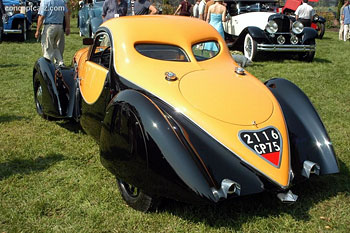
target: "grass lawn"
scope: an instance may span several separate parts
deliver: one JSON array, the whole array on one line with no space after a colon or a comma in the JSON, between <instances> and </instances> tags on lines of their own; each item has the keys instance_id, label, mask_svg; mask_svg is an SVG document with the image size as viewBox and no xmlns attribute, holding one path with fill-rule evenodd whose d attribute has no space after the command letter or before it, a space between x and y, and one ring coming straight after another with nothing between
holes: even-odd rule
<instances>
[{"instance_id":1,"label":"grass lawn","mask_svg":"<svg viewBox=\"0 0 350 233\"><path fill-rule=\"evenodd\" d=\"M341 171L338 175L320 177L292 188L293 192L299 196L299 200L293 205L282 205L275 196L267 193L235 199L218 206L196 206L169 201L163 204L157 212L147 214L136 211L125 205L118 191L114 178L99 162L99 149L96 143L77 126L63 121L53 122L43 120L36 113L33 97L32 78L32 70L34 63L41 55L41 48L34 38L22 43L7 38L0 46L0 232L350 232L350 226L350 87L350 44L338 40L338 33L327 31L323 40L317 40L317 52L313 63L305 63L294 60L278 60L257 62L246 69L263 81L273 77L284 77L294 82L308 95L318 111L330 135L338 157ZM64 57L66 64L70 64L73 53L83 46L77 29L73 28L72 33L67 39Z\"/></svg>"}]
</instances>

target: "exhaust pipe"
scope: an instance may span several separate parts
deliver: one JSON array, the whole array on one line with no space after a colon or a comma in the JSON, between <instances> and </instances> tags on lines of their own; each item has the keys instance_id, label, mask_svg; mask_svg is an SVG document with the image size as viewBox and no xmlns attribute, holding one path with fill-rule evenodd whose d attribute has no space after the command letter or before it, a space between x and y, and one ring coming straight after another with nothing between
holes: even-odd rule
<instances>
[{"instance_id":1,"label":"exhaust pipe","mask_svg":"<svg viewBox=\"0 0 350 233\"><path fill-rule=\"evenodd\" d=\"M320 166L316 163L306 160L305 162L304 160L303 166L302 173L301 171L302 176L307 177L305 178L310 178L310 175L313 174L319 175L320 173Z\"/></svg>"},{"instance_id":2,"label":"exhaust pipe","mask_svg":"<svg viewBox=\"0 0 350 233\"><path fill-rule=\"evenodd\" d=\"M278 193L277 196L281 202L289 204L292 204L296 202L298 197L297 195L293 194L291 190L287 191L289 192L283 193Z\"/></svg>"},{"instance_id":3,"label":"exhaust pipe","mask_svg":"<svg viewBox=\"0 0 350 233\"><path fill-rule=\"evenodd\" d=\"M212 192L215 198L216 203L217 202L221 199L219 198L223 198L227 199L228 194L235 194L239 196L240 195L241 187L239 184L233 181L228 179L223 179L225 180L222 180L220 189L215 189L214 187L210 188L212 189Z\"/></svg>"}]
</instances>

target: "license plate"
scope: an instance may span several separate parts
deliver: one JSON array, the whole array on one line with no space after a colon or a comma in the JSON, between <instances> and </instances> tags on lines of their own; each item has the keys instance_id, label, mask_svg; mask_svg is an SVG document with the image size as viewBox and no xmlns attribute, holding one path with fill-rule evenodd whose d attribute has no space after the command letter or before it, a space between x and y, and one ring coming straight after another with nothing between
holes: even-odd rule
<instances>
[{"instance_id":1,"label":"license plate","mask_svg":"<svg viewBox=\"0 0 350 233\"><path fill-rule=\"evenodd\" d=\"M276 128L272 127L268 127L261 130L255 130L257 131L252 130L242 131L239 132L239 137L243 144L244 144L257 155L272 165L276 167L280 167L281 153L282 143L281 136L279 132Z\"/></svg>"}]
</instances>

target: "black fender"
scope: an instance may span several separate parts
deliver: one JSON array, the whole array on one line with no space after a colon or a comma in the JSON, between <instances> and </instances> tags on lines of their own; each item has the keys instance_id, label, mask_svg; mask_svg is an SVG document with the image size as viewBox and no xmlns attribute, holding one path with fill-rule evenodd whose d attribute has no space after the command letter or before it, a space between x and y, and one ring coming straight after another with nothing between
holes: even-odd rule
<instances>
[{"instance_id":1,"label":"black fender","mask_svg":"<svg viewBox=\"0 0 350 233\"><path fill-rule=\"evenodd\" d=\"M324 17L320 16L318 16L318 20L317 21L313 20L314 23L321 23L325 24L326 23L326 19Z\"/></svg>"},{"instance_id":2,"label":"black fender","mask_svg":"<svg viewBox=\"0 0 350 233\"><path fill-rule=\"evenodd\" d=\"M302 43L305 44L310 44L307 42L311 41L314 41L318 36L317 31L314 29L310 27L305 27L303 31L303 38Z\"/></svg>"},{"instance_id":3,"label":"black fender","mask_svg":"<svg viewBox=\"0 0 350 233\"><path fill-rule=\"evenodd\" d=\"M244 41L246 34L250 33L249 34L252 36L253 39L259 42L263 41L267 41L269 40L264 31L259 28L254 26L249 26L251 27L248 27L243 30L242 31L238 37L234 42L232 46L232 49L237 49L235 50L243 51Z\"/></svg>"},{"instance_id":4,"label":"black fender","mask_svg":"<svg viewBox=\"0 0 350 233\"><path fill-rule=\"evenodd\" d=\"M62 108L57 88L55 84L55 67L53 63L49 60L41 56L37 61L34 66L33 75L33 85L35 90L35 85L36 80L39 80L42 88L42 99L43 99L42 103L43 113L46 115L58 118L63 116Z\"/></svg>"},{"instance_id":5,"label":"black fender","mask_svg":"<svg viewBox=\"0 0 350 233\"><path fill-rule=\"evenodd\" d=\"M257 27L253 26L247 28L248 33L254 38L252 39L259 40L268 40L268 37L266 35L265 31L264 31Z\"/></svg>"},{"instance_id":6,"label":"black fender","mask_svg":"<svg viewBox=\"0 0 350 233\"><path fill-rule=\"evenodd\" d=\"M77 100L77 82L74 78L74 70L69 68L61 68L57 70L54 64L49 60L41 56L37 61L34 66L33 75L33 81L34 91L35 93L36 82L40 82L42 89L42 108L44 114L56 118L60 118L71 117L77 113L76 109L74 107Z\"/></svg>"},{"instance_id":7,"label":"black fender","mask_svg":"<svg viewBox=\"0 0 350 233\"><path fill-rule=\"evenodd\" d=\"M101 163L110 171L119 178L142 189L147 193L163 196L182 195L181 197L171 197L176 199L189 200L189 196L193 195L199 198L217 202L211 190L211 185L206 176L205 172L189 149L180 139L166 117L153 101L142 93L137 91L128 89L120 92L114 97L108 107L101 131L100 144ZM135 140L135 135L143 136ZM177 188L177 192L172 190ZM161 181L163 176L165 180Z\"/></svg>"},{"instance_id":8,"label":"black fender","mask_svg":"<svg viewBox=\"0 0 350 233\"><path fill-rule=\"evenodd\" d=\"M327 174L338 173L339 169L333 146L321 119L307 96L293 83L285 79L279 78L268 80L265 84L275 96L281 106L287 126L289 134L292 158L292 165L294 172L297 171L296 175L300 176L303 163L307 160L316 163L320 166L320 174Z\"/></svg>"}]
</instances>

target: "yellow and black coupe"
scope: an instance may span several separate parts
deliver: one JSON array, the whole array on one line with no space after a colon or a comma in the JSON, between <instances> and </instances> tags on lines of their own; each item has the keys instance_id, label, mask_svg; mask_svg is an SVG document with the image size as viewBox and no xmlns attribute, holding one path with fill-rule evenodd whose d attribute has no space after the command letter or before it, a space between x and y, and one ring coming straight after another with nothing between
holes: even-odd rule
<instances>
[{"instance_id":1,"label":"yellow and black coupe","mask_svg":"<svg viewBox=\"0 0 350 233\"><path fill-rule=\"evenodd\" d=\"M273 192L283 202L295 202L298 196L290 190L293 185L311 176L336 173L339 169L332 144L320 118L307 96L295 85L288 80L276 78L263 83L239 66L233 59L223 39L215 29L204 21L186 16L129 16L108 20L100 26L93 39L85 39L83 43L90 46L78 51L73 58L73 68L59 68L43 57L36 62L33 72L34 97L38 114L45 118L74 119L81 124L82 128L97 141L100 147L101 164L116 177L121 194L127 204L136 209L146 211L153 209L162 197L193 203L216 203L234 197L269 191Z\"/></svg>"}]
</instances>

